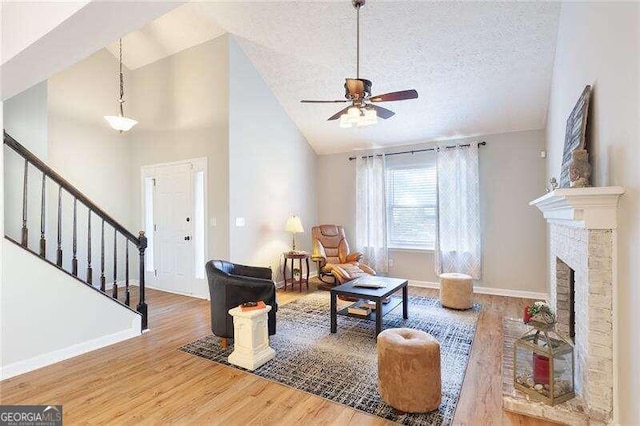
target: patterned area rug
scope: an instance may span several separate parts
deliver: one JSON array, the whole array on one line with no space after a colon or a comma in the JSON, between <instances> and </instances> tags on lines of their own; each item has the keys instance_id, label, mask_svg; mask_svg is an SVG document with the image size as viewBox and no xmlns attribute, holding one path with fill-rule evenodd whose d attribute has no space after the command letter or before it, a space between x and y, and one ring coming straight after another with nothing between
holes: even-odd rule
<instances>
[{"instance_id":1,"label":"patterned area rug","mask_svg":"<svg viewBox=\"0 0 640 426\"><path fill-rule=\"evenodd\" d=\"M276 358L255 370L254 374L322 397L389 420L410 425L451 425L459 397L470 353L480 309L479 304L467 311L458 311L442 308L438 300L424 297L410 296L409 319L403 320L401 305L389 313L383 318L383 328L407 327L424 330L435 337L441 344L442 402L437 411L420 414L407 414L397 412L380 399L377 388L377 354L374 322L350 317L338 316L338 329L336 334L330 334L329 293L320 291L279 307L277 315L277 335L271 336L270 343L277 353ZM222 350L217 337L210 335L186 345L179 349L229 366L227 359L232 350L232 346Z\"/></svg>"}]
</instances>

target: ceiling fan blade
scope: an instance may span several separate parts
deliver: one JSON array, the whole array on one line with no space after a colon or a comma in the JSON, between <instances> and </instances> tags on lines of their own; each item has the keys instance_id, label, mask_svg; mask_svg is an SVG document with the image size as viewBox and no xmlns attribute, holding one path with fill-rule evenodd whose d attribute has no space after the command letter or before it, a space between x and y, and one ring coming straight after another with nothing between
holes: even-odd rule
<instances>
[{"instance_id":1,"label":"ceiling fan blade","mask_svg":"<svg viewBox=\"0 0 640 426\"><path fill-rule=\"evenodd\" d=\"M329 118L328 119L327 121L335 120L339 118L340 118L341 115L347 112L347 110L352 106L349 106L338 112Z\"/></svg>"},{"instance_id":2,"label":"ceiling fan blade","mask_svg":"<svg viewBox=\"0 0 640 426\"><path fill-rule=\"evenodd\" d=\"M349 100L345 99L343 100L302 100L299 102L304 103L340 103L349 102Z\"/></svg>"},{"instance_id":3,"label":"ceiling fan blade","mask_svg":"<svg viewBox=\"0 0 640 426\"><path fill-rule=\"evenodd\" d=\"M384 119L387 119L391 117L396 114L394 112L385 108L375 105L368 105L367 108L373 109L377 112L377 116Z\"/></svg>"},{"instance_id":4,"label":"ceiling fan blade","mask_svg":"<svg viewBox=\"0 0 640 426\"><path fill-rule=\"evenodd\" d=\"M418 98L418 94L417 91L412 89L413 90L408 90L395 92L374 96L369 99L370 102L377 102L396 101L412 99Z\"/></svg>"}]
</instances>

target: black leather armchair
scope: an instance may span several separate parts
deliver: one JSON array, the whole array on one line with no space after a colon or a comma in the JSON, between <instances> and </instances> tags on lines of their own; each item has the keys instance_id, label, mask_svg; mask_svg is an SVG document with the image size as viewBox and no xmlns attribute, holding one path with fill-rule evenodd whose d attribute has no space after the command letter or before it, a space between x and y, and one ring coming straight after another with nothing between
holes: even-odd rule
<instances>
[{"instance_id":1,"label":"black leather armchair","mask_svg":"<svg viewBox=\"0 0 640 426\"><path fill-rule=\"evenodd\" d=\"M211 317L211 327L213 334L221 338L223 347L226 347L226 338L234 338L233 318L228 314L228 310L248 301L264 301L266 305L271 305L272 309L268 314L268 327L269 335L276 334L276 314L277 308L275 284L272 280L272 272L270 268L256 267L235 264L220 260L210 260L206 266L210 295Z\"/></svg>"}]
</instances>

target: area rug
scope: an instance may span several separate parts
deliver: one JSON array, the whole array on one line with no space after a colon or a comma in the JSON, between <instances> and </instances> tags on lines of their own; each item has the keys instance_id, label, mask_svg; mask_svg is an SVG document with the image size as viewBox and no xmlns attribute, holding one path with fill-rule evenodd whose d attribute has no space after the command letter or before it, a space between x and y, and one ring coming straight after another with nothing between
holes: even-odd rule
<instances>
[{"instance_id":1,"label":"area rug","mask_svg":"<svg viewBox=\"0 0 640 426\"><path fill-rule=\"evenodd\" d=\"M337 334L330 334L329 301L329 292L316 292L285 305L280 305L277 314L277 335L271 336L270 344L276 351L276 358L252 372L259 376L395 422L412 425L451 425L459 397L470 353L480 309L479 304L466 311L458 311L442 308L438 300L419 296L410 296L409 319L403 320L401 305L383 318L383 328L409 327L423 330L435 337L441 345L442 401L438 410L428 413L415 414L399 413L381 400L377 388L377 354L374 322L339 315ZM210 335L184 346L180 350L227 365L227 359L233 348L222 349L216 336Z\"/></svg>"}]
</instances>

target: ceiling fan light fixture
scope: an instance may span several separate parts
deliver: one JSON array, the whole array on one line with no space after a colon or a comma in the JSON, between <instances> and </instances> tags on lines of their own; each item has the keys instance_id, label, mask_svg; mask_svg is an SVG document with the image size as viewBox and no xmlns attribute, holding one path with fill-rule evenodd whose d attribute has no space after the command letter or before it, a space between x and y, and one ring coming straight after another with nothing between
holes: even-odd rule
<instances>
[{"instance_id":1,"label":"ceiling fan light fixture","mask_svg":"<svg viewBox=\"0 0 640 426\"><path fill-rule=\"evenodd\" d=\"M339 120L340 128L361 127L377 124L379 118L388 119L396 114L392 111L375 104L379 102L401 101L418 98L418 92L414 89L392 92L375 96L371 95L372 82L367 79L360 78L360 10L367 0L351 0L356 12L356 78L346 78L344 83L346 101L340 100L301 100L302 103L335 103L348 102L353 105L341 110L329 117L327 121Z\"/></svg>"},{"instance_id":2,"label":"ceiling fan light fixture","mask_svg":"<svg viewBox=\"0 0 640 426\"><path fill-rule=\"evenodd\" d=\"M375 110L371 109L360 108L355 106L351 106L345 113L340 116L340 128L365 127L371 125L377 124L378 120L377 114Z\"/></svg>"},{"instance_id":3,"label":"ceiling fan light fixture","mask_svg":"<svg viewBox=\"0 0 640 426\"><path fill-rule=\"evenodd\" d=\"M378 118L376 110L372 109L365 109L364 112L364 119L367 123L367 125L373 125L378 123Z\"/></svg>"}]
</instances>

